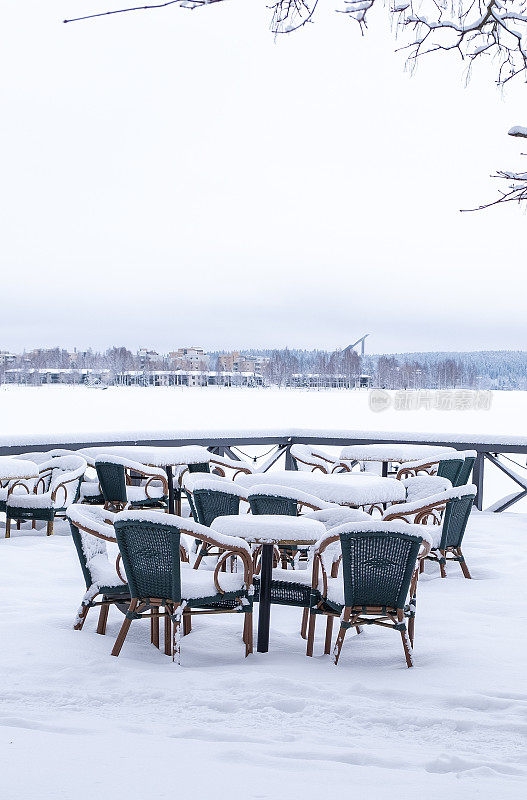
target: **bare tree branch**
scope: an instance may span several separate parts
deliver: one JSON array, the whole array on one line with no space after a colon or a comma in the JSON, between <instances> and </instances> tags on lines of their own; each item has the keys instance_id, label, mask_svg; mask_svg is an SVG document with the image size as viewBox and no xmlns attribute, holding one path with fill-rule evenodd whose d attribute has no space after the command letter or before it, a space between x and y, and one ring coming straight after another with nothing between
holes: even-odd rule
<instances>
[{"instance_id":1,"label":"bare tree branch","mask_svg":"<svg viewBox=\"0 0 527 800\"><path fill-rule=\"evenodd\" d=\"M178 5L184 8L191 9L218 2L223 2L223 0L166 0L168 1L156 4L132 7L129 7L101 12L70 19L63 20L64 23L67 23L92 19L99 17L136 11L162 8L173 5Z\"/></svg>"}]
</instances>

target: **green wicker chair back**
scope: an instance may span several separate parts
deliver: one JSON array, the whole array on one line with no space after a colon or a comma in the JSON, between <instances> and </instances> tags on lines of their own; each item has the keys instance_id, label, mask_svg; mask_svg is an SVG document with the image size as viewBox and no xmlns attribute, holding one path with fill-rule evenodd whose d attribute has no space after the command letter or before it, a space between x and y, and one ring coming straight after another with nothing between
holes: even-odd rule
<instances>
[{"instance_id":1,"label":"green wicker chair back","mask_svg":"<svg viewBox=\"0 0 527 800\"><path fill-rule=\"evenodd\" d=\"M422 538L407 534L381 532L350 532L340 534L342 553L342 570L344 585L345 606L379 606L399 609L404 607Z\"/></svg>"},{"instance_id":2,"label":"green wicker chair back","mask_svg":"<svg viewBox=\"0 0 527 800\"><path fill-rule=\"evenodd\" d=\"M461 545L473 504L475 495L470 494L459 498L455 498L449 501L446 506L443 519L442 535L439 549L443 550L449 547L457 548Z\"/></svg>"},{"instance_id":3,"label":"green wicker chair back","mask_svg":"<svg viewBox=\"0 0 527 800\"><path fill-rule=\"evenodd\" d=\"M101 489L105 502L110 503L119 503L126 504L127 500L125 471L125 467L120 464L100 461L96 461L95 466Z\"/></svg>"},{"instance_id":4,"label":"green wicker chair back","mask_svg":"<svg viewBox=\"0 0 527 800\"><path fill-rule=\"evenodd\" d=\"M218 516L235 515L239 514L239 497L230 493L206 489L196 489L193 494L193 509L196 513L195 520L201 524L209 527Z\"/></svg>"},{"instance_id":5,"label":"green wicker chair back","mask_svg":"<svg viewBox=\"0 0 527 800\"><path fill-rule=\"evenodd\" d=\"M439 462L437 473L437 476L445 478L451 481L453 487L458 485L456 482L464 463L464 459L451 459L445 460Z\"/></svg>"},{"instance_id":6,"label":"green wicker chair back","mask_svg":"<svg viewBox=\"0 0 527 800\"><path fill-rule=\"evenodd\" d=\"M453 486L459 486L468 484L472 471L475 460L475 457L470 456L465 458L457 477L456 483L453 483Z\"/></svg>"},{"instance_id":7,"label":"green wicker chair back","mask_svg":"<svg viewBox=\"0 0 527 800\"><path fill-rule=\"evenodd\" d=\"M128 582L131 597L138 599L155 598L177 602L181 602L180 555L180 531L173 525L167 525L142 521L116 520L114 525L117 540Z\"/></svg>"},{"instance_id":8,"label":"green wicker chair back","mask_svg":"<svg viewBox=\"0 0 527 800\"><path fill-rule=\"evenodd\" d=\"M210 473L210 465L207 461L202 463L188 464L188 469L190 473Z\"/></svg>"},{"instance_id":9,"label":"green wicker chair back","mask_svg":"<svg viewBox=\"0 0 527 800\"><path fill-rule=\"evenodd\" d=\"M297 516L297 501L289 498L267 495L257 494L259 495L249 495L248 500L251 509L251 513L257 515L282 515Z\"/></svg>"}]
</instances>

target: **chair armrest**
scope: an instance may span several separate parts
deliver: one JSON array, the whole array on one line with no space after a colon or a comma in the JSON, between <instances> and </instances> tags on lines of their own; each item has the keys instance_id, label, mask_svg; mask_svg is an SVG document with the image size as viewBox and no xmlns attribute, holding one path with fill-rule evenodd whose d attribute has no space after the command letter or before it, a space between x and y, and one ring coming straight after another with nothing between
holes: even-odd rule
<instances>
[{"instance_id":1,"label":"chair armrest","mask_svg":"<svg viewBox=\"0 0 527 800\"><path fill-rule=\"evenodd\" d=\"M218 547L224 551L218 560L214 573L214 584L219 594L225 594L218 580L220 568L226 559L231 556L236 556L240 558L244 567L244 582L248 591L252 585L253 573L253 566L251 550L248 544L241 538L217 534L199 523L195 523L187 528L182 526L179 533L184 533L210 545Z\"/></svg>"},{"instance_id":2,"label":"chair armrest","mask_svg":"<svg viewBox=\"0 0 527 800\"><path fill-rule=\"evenodd\" d=\"M437 458L437 460L428 462L417 461L405 463L397 472L396 479L399 480L410 477L415 477L418 473L423 471L429 474L436 474L429 471L435 468L436 473L440 462Z\"/></svg>"},{"instance_id":3,"label":"chair armrest","mask_svg":"<svg viewBox=\"0 0 527 800\"><path fill-rule=\"evenodd\" d=\"M428 524L430 517L434 525L440 524L441 517L449 498L443 500L437 499L430 501L422 500L411 503L406 503L396 504L388 508L384 513L382 517L383 521L394 521L399 520L416 524Z\"/></svg>"},{"instance_id":4,"label":"chair armrest","mask_svg":"<svg viewBox=\"0 0 527 800\"><path fill-rule=\"evenodd\" d=\"M243 461L238 461L224 456L212 455L209 464L215 464L221 467L224 466L234 470L233 480L238 474L252 474L254 471L248 463ZM226 476L224 472L222 476Z\"/></svg>"}]
</instances>

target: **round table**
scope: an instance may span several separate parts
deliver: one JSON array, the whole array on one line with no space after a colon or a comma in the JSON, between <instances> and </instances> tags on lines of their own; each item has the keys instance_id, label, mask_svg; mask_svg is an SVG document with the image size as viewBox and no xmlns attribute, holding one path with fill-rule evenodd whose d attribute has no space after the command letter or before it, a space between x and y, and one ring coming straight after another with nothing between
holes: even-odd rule
<instances>
[{"instance_id":1,"label":"round table","mask_svg":"<svg viewBox=\"0 0 527 800\"><path fill-rule=\"evenodd\" d=\"M267 652L269 647L269 636L273 558L273 549L275 545L311 545L324 535L326 529L322 522L304 517L277 515L230 515L218 517L213 521L211 528L223 534L240 537L250 543L262 546L260 578L260 588L257 647L257 652Z\"/></svg>"},{"instance_id":2,"label":"round table","mask_svg":"<svg viewBox=\"0 0 527 800\"><path fill-rule=\"evenodd\" d=\"M177 447L169 447L138 445L116 445L112 446L101 446L85 448L77 452L86 458L89 464L93 466L96 458L102 455L112 455L136 461L148 466L164 468L167 475L168 487L168 509L171 514L180 513L181 494L180 489L174 487L173 467L209 462L213 454L204 447L197 445L185 445Z\"/></svg>"},{"instance_id":3,"label":"round table","mask_svg":"<svg viewBox=\"0 0 527 800\"><path fill-rule=\"evenodd\" d=\"M0 456L0 481L13 480L21 480L34 478L38 477L39 473L37 464L31 461L24 459L18 459L8 456Z\"/></svg>"},{"instance_id":4,"label":"round table","mask_svg":"<svg viewBox=\"0 0 527 800\"><path fill-rule=\"evenodd\" d=\"M324 501L353 507L370 506L387 503L402 502L407 498L404 486L401 482L394 479L361 473L334 473L328 476L320 473L286 470L268 471L270 472L238 476L235 481L250 491L250 487L265 484L295 488L308 493Z\"/></svg>"},{"instance_id":5,"label":"round table","mask_svg":"<svg viewBox=\"0 0 527 800\"><path fill-rule=\"evenodd\" d=\"M395 442L391 443L351 445L343 448L340 455L341 461L357 461L382 462L382 476L387 477L389 463L401 463L439 457L444 454L451 454L456 452L455 448L444 446L413 444L403 444Z\"/></svg>"}]
</instances>

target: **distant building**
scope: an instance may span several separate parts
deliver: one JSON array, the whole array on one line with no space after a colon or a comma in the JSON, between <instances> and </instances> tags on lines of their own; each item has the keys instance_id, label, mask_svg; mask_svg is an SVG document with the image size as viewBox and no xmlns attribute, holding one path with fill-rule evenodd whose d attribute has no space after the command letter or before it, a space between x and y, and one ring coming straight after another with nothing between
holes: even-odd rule
<instances>
[{"instance_id":1,"label":"distant building","mask_svg":"<svg viewBox=\"0 0 527 800\"><path fill-rule=\"evenodd\" d=\"M159 359L159 354L154 350L150 350L146 348L140 348L137 352L137 357L139 358L141 366L146 366L146 365Z\"/></svg>"},{"instance_id":2,"label":"distant building","mask_svg":"<svg viewBox=\"0 0 527 800\"><path fill-rule=\"evenodd\" d=\"M222 354L218 356L218 369L225 372L240 373L254 373L262 371L260 363L263 359L257 359L243 355L238 351L232 351L234 352Z\"/></svg>"},{"instance_id":3,"label":"distant building","mask_svg":"<svg viewBox=\"0 0 527 800\"><path fill-rule=\"evenodd\" d=\"M7 351L0 351L0 367L6 367L12 365L16 360L17 356Z\"/></svg>"},{"instance_id":4,"label":"distant building","mask_svg":"<svg viewBox=\"0 0 527 800\"><path fill-rule=\"evenodd\" d=\"M356 388L370 388L372 385L372 376L364 374L361 374L358 378L356 384Z\"/></svg>"},{"instance_id":5,"label":"distant building","mask_svg":"<svg viewBox=\"0 0 527 800\"><path fill-rule=\"evenodd\" d=\"M195 370L200 371L207 370L209 366L209 357L202 348L196 347L184 347L170 353L169 356L170 363L173 369L177 369L194 371Z\"/></svg>"}]
</instances>

